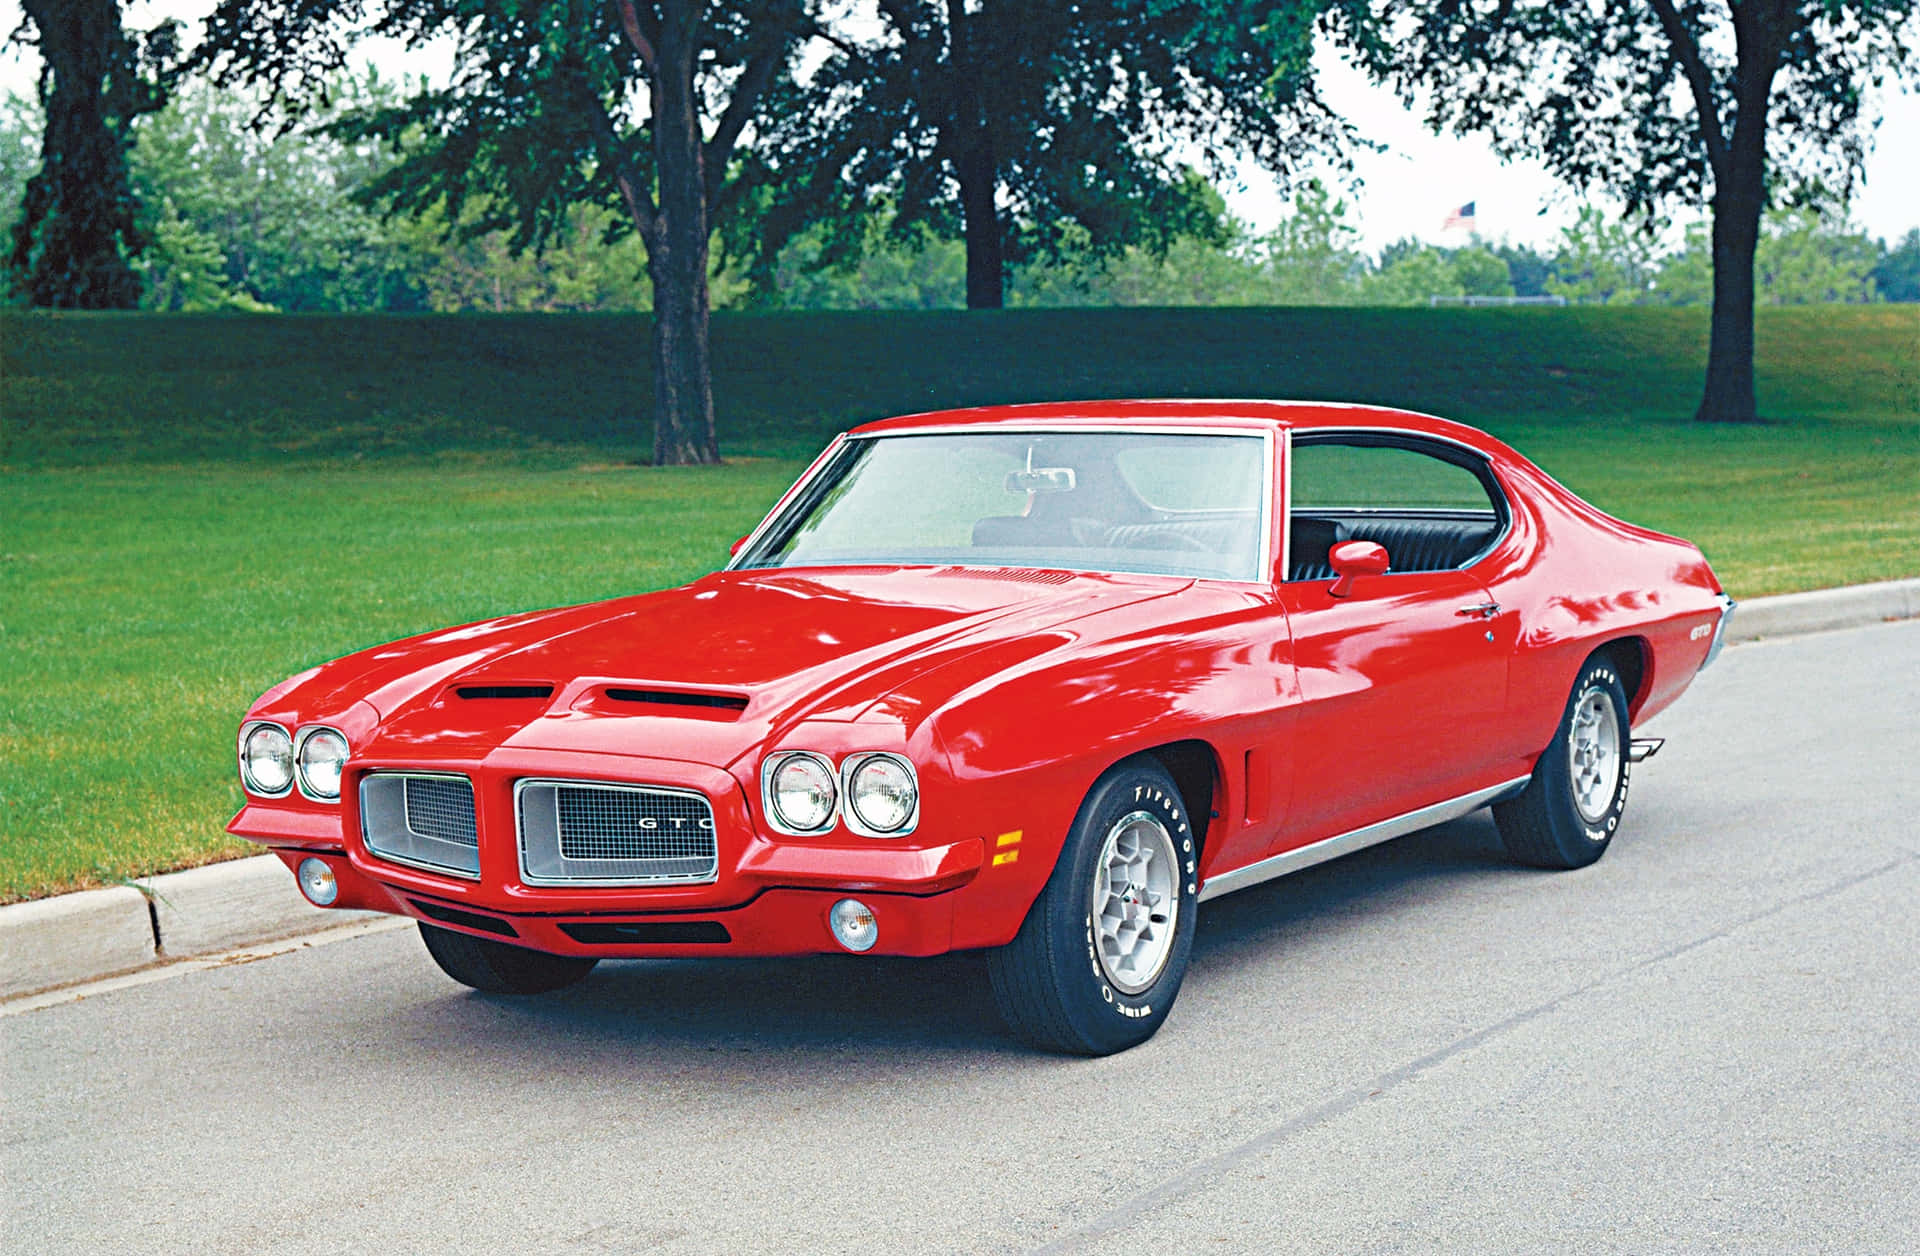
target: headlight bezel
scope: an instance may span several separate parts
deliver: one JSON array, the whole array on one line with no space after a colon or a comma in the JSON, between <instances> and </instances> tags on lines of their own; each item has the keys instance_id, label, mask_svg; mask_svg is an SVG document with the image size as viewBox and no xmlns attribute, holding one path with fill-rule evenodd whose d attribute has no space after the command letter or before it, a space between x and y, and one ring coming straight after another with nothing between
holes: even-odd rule
<instances>
[{"instance_id":1,"label":"headlight bezel","mask_svg":"<svg viewBox=\"0 0 1920 1256\"><path fill-rule=\"evenodd\" d=\"M293 792L298 774L294 736L284 725L272 720L249 720L242 725L237 744L238 770L243 788L249 793L262 798L282 798ZM252 757L249 748L254 737L265 732L277 733L285 743L286 782L277 789L267 787L255 777L251 764Z\"/></svg>"},{"instance_id":2,"label":"headlight bezel","mask_svg":"<svg viewBox=\"0 0 1920 1256\"><path fill-rule=\"evenodd\" d=\"M849 829L861 836L874 839L896 839L911 834L917 826L920 812L920 794L917 773L911 761L901 754L884 751L862 751L847 756L841 766L840 794L843 801L842 816ZM904 771L911 794L911 804L904 820L894 828L882 828L875 825L860 812L855 789L855 778L860 771L876 760L894 764Z\"/></svg>"},{"instance_id":3,"label":"headlight bezel","mask_svg":"<svg viewBox=\"0 0 1920 1256\"><path fill-rule=\"evenodd\" d=\"M293 760L295 782L301 795L311 800L324 803L338 803L344 783L344 768L351 756L351 745L345 734L337 728L322 724L301 727L294 741ZM315 787L308 779L305 753L315 739L324 735L337 739L341 748L341 771L333 793L328 794Z\"/></svg>"},{"instance_id":4,"label":"headlight bezel","mask_svg":"<svg viewBox=\"0 0 1920 1256\"><path fill-rule=\"evenodd\" d=\"M806 750L788 750L769 755L762 764L761 775L762 808L768 824L777 832L788 836L817 837L832 831L841 815L841 794L838 774L831 760L817 752ZM817 827L805 828L797 826L780 809L777 798L777 779L780 772L790 764L802 760L811 762L822 771L832 796L825 818Z\"/></svg>"}]
</instances>

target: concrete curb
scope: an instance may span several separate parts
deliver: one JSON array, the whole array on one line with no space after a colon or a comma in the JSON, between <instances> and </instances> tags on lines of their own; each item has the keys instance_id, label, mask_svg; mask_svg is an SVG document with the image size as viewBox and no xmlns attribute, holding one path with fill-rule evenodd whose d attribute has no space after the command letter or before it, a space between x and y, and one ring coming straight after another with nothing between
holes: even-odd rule
<instances>
[{"instance_id":1,"label":"concrete curb","mask_svg":"<svg viewBox=\"0 0 1920 1256\"><path fill-rule=\"evenodd\" d=\"M1920 616L1920 578L1915 578L1760 598L1740 603L1728 628L1728 644L1856 626Z\"/></svg>"},{"instance_id":2,"label":"concrete curb","mask_svg":"<svg viewBox=\"0 0 1920 1256\"><path fill-rule=\"evenodd\" d=\"M263 855L155 877L140 887L87 891L0 908L0 1000L10 1000L58 987L115 975L163 961L221 953L373 918L374 913L321 910L306 903L283 864L275 856ZM1920 578L1753 599L1740 604L1729 627L1728 644L1920 617Z\"/></svg>"}]
</instances>

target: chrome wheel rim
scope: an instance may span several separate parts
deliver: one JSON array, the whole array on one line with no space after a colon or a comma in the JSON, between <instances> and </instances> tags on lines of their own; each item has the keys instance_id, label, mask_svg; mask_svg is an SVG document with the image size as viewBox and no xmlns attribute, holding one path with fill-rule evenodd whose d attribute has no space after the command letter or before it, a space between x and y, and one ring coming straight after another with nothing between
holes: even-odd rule
<instances>
[{"instance_id":1,"label":"chrome wheel rim","mask_svg":"<svg viewBox=\"0 0 1920 1256\"><path fill-rule=\"evenodd\" d=\"M1138 994L1151 986L1168 963L1178 922L1178 862L1173 839L1156 815L1138 810L1121 818L1108 832L1095 865L1091 903L1095 955L1102 973L1110 984L1127 995Z\"/></svg>"},{"instance_id":2,"label":"chrome wheel rim","mask_svg":"<svg viewBox=\"0 0 1920 1256\"><path fill-rule=\"evenodd\" d=\"M1619 722L1615 706L1608 693L1601 688L1591 687L1582 693L1575 705L1569 739L1569 770L1572 796L1581 815L1589 824L1598 824L1607 817L1616 795L1623 763Z\"/></svg>"}]
</instances>

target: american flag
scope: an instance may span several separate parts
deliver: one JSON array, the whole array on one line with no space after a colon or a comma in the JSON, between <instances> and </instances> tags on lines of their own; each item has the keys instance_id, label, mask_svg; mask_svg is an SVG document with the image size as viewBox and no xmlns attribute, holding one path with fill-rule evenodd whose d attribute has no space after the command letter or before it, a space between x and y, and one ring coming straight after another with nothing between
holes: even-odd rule
<instances>
[{"instance_id":1,"label":"american flag","mask_svg":"<svg viewBox=\"0 0 1920 1256\"><path fill-rule=\"evenodd\" d=\"M1449 212L1443 223L1442 230L1465 230L1472 233L1476 228L1476 202L1469 202Z\"/></svg>"}]
</instances>

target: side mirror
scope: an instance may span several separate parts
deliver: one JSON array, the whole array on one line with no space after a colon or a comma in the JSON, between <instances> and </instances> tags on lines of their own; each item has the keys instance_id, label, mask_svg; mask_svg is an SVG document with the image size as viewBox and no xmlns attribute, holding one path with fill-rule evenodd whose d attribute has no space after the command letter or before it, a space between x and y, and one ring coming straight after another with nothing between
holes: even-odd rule
<instances>
[{"instance_id":1,"label":"side mirror","mask_svg":"<svg viewBox=\"0 0 1920 1256\"><path fill-rule=\"evenodd\" d=\"M746 544L749 538L748 536L742 536L730 545L730 557L736 556Z\"/></svg>"},{"instance_id":2,"label":"side mirror","mask_svg":"<svg viewBox=\"0 0 1920 1256\"><path fill-rule=\"evenodd\" d=\"M1351 594L1355 580L1360 576L1385 574L1389 568L1389 557L1385 548L1374 542L1353 540L1335 544L1329 549L1328 561L1338 578L1328 591L1331 597L1346 597Z\"/></svg>"}]
</instances>

